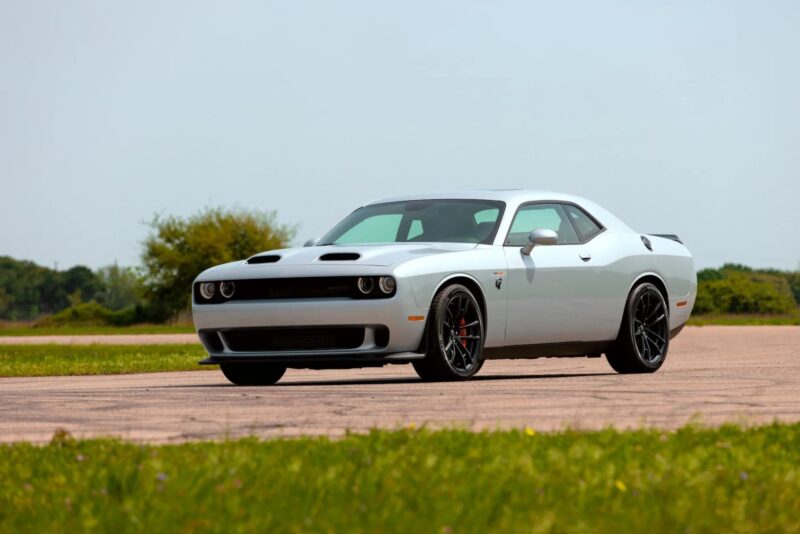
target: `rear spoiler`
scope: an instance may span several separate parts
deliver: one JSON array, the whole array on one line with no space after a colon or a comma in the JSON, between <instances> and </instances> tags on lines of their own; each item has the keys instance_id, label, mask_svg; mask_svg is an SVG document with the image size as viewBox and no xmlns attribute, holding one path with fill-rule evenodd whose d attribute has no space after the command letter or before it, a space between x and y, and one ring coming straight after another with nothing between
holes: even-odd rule
<instances>
[{"instance_id":1,"label":"rear spoiler","mask_svg":"<svg viewBox=\"0 0 800 534\"><path fill-rule=\"evenodd\" d=\"M653 236L672 240L677 242L683 244L683 243L677 235L671 234L647 234Z\"/></svg>"}]
</instances>

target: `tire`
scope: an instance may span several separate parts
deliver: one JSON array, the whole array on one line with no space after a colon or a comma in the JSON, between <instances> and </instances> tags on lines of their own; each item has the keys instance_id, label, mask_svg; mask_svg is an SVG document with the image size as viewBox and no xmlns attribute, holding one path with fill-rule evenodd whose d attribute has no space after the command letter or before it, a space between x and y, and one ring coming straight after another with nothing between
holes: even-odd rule
<instances>
[{"instance_id":1,"label":"tire","mask_svg":"<svg viewBox=\"0 0 800 534\"><path fill-rule=\"evenodd\" d=\"M606 354L607 359L612 368L619 373L627 374L636 373L651 373L657 371L665 361L669 346L669 307L661 291L651 283L643 283L636 286L628 297L619 334L613 345Z\"/></svg>"},{"instance_id":2,"label":"tire","mask_svg":"<svg viewBox=\"0 0 800 534\"><path fill-rule=\"evenodd\" d=\"M232 383L238 386L258 386L273 385L279 381L286 371L286 367L267 363L247 363L243 364L233 363L220 364L220 368L224 376Z\"/></svg>"},{"instance_id":3,"label":"tire","mask_svg":"<svg viewBox=\"0 0 800 534\"><path fill-rule=\"evenodd\" d=\"M433 299L427 325L428 348L424 358L413 362L414 369L422 379L428 381L448 381L469 379L479 371L483 363L482 354L483 349L484 323L479 304L470 290L462 285L454 284L441 289Z\"/></svg>"}]
</instances>

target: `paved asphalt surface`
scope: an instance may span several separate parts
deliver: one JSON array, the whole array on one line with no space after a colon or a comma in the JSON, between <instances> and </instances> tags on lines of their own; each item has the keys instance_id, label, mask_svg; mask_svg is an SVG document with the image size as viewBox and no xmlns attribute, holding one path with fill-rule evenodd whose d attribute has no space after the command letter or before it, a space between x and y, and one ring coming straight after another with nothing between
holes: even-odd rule
<instances>
[{"instance_id":1,"label":"paved asphalt surface","mask_svg":"<svg viewBox=\"0 0 800 534\"><path fill-rule=\"evenodd\" d=\"M308 435L341 435L347 430L363 431L374 427L395 428L407 425L480 429L533 427L538 430L650 426L674 428L692 420L705 425L726 422L754 423L800 420L800 327L706 327L686 329L673 343L666 363L658 373L647 375L616 375L603 359L544 359L488 362L474 381L455 383L421 383L410 366L390 366L380 369L322 371L290 370L276 387L233 387L218 371L102 376L0 379L0 441L48 441L56 429L64 429L79 437L115 436L138 441L166 442L254 435L265 437Z\"/></svg>"}]
</instances>

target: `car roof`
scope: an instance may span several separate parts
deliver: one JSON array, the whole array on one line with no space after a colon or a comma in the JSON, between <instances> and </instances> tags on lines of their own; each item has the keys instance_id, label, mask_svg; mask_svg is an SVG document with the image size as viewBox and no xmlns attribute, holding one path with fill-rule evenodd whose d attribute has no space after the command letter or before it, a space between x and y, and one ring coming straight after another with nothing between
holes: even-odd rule
<instances>
[{"instance_id":1,"label":"car roof","mask_svg":"<svg viewBox=\"0 0 800 534\"><path fill-rule=\"evenodd\" d=\"M546 201L573 203L583 208L610 230L632 231L627 225L603 207L585 198L564 193L549 191L526 189L486 189L480 190L445 191L399 196L371 201L366 205L393 202L420 200L451 199L468 199L502 201L506 203L508 213L515 213L519 205L529 202Z\"/></svg>"}]
</instances>

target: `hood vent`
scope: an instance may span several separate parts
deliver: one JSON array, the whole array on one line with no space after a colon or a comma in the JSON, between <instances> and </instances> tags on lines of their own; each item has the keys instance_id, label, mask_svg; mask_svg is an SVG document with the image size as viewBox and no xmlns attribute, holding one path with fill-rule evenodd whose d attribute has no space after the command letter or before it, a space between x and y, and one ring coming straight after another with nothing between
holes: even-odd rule
<instances>
[{"instance_id":1,"label":"hood vent","mask_svg":"<svg viewBox=\"0 0 800 534\"><path fill-rule=\"evenodd\" d=\"M319 261L352 261L360 259L360 254L356 253L329 253L323 255L319 257Z\"/></svg>"},{"instance_id":2,"label":"hood vent","mask_svg":"<svg viewBox=\"0 0 800 534\"><path fill-rule=\"evenodd\" d=\"M257 264L274 263L280 260L281 256L277 255L259 255L249 258L247 261L248 264Z\"/></svg>"}]
</instances>

